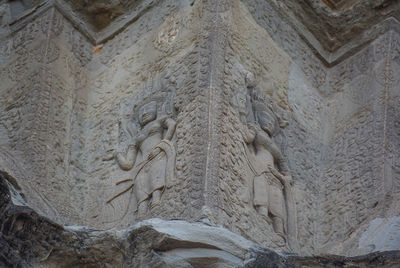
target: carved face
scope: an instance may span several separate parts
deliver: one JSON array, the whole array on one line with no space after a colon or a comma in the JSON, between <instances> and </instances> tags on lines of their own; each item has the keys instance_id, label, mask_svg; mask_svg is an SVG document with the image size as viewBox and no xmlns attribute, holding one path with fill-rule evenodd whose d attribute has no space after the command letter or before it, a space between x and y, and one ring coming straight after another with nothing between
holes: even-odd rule
<instances>
[{"instance_id":1,"label":"carved face","mask_svg":"<svg viewBox=\"0 0 400 268\"><path fill-rule=\"evenodd\" d=\"M276 120L272 114L267 112L268 111L257 111L256 114L258 122L261 128L265 131L271 136L274 133L276 125Z\"/></svg>"},{"instance_id":2,"label":"carved face","mask_svg":"<svg viewBox=\"0 0 400 268\"><path fill-rule=\"evenodd\" d=\"M142 126L143 126L152 121L156 119L157 111L157 102L155 101L153 101L141 107L139 113L139 121Z\"/></svg>"},{"instance_id":3,"label":"carved face","mask_svg":"<svg viewBox=\"0 0 400 268\"><path fill-rule=\"evenodd\" d=\"M235 97L235 106L236 104L240 117L240 121L241 119L242 123L246 123L248 120L249 113L251 108L249 107L248 106L248 102L247 95L242 93L238 93Z\"/></svg>"},{"instance_id":4,"label":"carved face","mask_svg":"<svg viewBox=\"0 0 400 268\"><path fill-rule=\"evenodd\" d=\"M247 102L246 95L245 95L241 93L240 93L236 96L237 100L238 106L240 110L240 111L244 111L246 110L246 106Z\"/></svg>"},{"instance_id":5,"label":"carved face","mask_svg":"<svg viewBox=\"0 0 400 268\"><path fill-rule=\"evenodd\" d=\"M255 79L254 75L250 72L248 72L245 77L245 81L247 88L251 88L255 87L256 82Z\"/></svg>"}]
</instances>

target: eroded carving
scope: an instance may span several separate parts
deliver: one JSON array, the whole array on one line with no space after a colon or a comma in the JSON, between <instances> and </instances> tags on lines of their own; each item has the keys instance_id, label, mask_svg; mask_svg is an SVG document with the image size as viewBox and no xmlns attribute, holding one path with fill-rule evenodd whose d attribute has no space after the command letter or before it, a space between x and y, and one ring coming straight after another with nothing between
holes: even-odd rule
<instances>
[{"instance_id":1,"label":"eroded carving","mask_svg":"<svg viewBox=\"0 0 400 268\"><path fill-rule=\"evenodd\" d=\"M247 73L245 77L248 94L247 96L238 96L238 103L240 117L242 122L246 119L248 128L245 132L245 141L247 145L246 152L249 166L253 173L253 204L258 213L264 217L266 221L272 223L274 230L282 239L283 245L293 226L289 227L289 221L293 215L294 211L293 206L293 199L291 191L292 183L292 178L290 174L286 160L278 147L272 138L279 127L287 124L283 121L279 124L278 119L271 108L268 105L264 97L255 89L255 80L253 74ZM246 104L247 108L244 108Z\"/></svg>"},{"instance_id":2,"label":"eroded carving","mask_svg":"<svg viewBox=\"0 0 400 268\"><path fill-rule=\"evenodd\" d=\"M173 111L171 89L168 96L170 99L165 100L152 96L143 104L138 103L134 105L133 110L134 121L128 121L126 125L123 121L121 125L128 139L125 152L116 152L115 158L121 169L131 172L131 178L118 182L117 185L121 183L132 182L127 188L109 200L108 204L116 198L131 190L135 200L137 213L139 217L146 215L149 208L152 208L161 202L161 196L165 189L167 181L173 180L175 165L175 147L171 141L175 132L176 122L172 117ZM160 91L166 90L166 84L162 81ZM162 80L168 80L164 76Z\"/></svg>"}]
</instances>

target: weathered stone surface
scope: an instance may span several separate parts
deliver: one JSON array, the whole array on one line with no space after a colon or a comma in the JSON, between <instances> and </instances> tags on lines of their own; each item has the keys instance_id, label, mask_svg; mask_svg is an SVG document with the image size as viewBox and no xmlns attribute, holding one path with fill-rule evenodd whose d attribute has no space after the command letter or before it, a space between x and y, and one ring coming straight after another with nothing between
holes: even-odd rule
<instances>
[{"instance_id":1,"label":"weathered stone surface","mask_svg":"<svg viewBox=\"0 0 400 268\"><path fill-rule=\"evenodd\" d=\"M203 225L171 222L187 230L186 242L164 250L157 243L175 232L167 220L178 219L188 222L206 222L224 233L228 230L259 245L245 251L261 259L268 258L296 265L310 259L270 253L260 248L309 256L330 254L354 256L380 251L399 250L400 150L400 68L399 1L290 1L240 0L36 1L0 1L0 169L8 179L14 205L7 205L8 216L4 217L7 248L26 265L43 261L43 265L52 265L66 256L73 256L80 244L83 248L81 261L73 257L66 267L86 263L100 263L93 256L101 254L106 265L157 265L184 266L218 263L229 266L258 263L227 246L243 240L231 242L216 234L208 238L202 231ZM320 257L309 262L344 265L356 260L345 257ZM18 217L45 231L33 234L39 238L34 242L24 238L27 232ZM130 247L142 254L115 253ZM397 255L380 255L389 265ZM375 257L361 257L365 265ZM153 218L163 218L165 222L145 221ZM64 226L88 226L75 229ZM38 252L28 253L36 247Z\"/></svg>"},{"instance_id":2,"label":"weathered stone surface","mask_svg":"<svg viewBox=\"0 0 400 268\"><path fill-rule=\"evenodd\" d=\"M313 257L302 257L280 253L265 249L250 241L224 228L210 225L200 222L194 223L178 220L167 221L159 219L153 219L142 221L129 228L120 230L99 231L78 226L60 226L41 216L28 207L14 204L12 200L16 195L8 190L13 188L9 181L13 179L3 171L0 175L1 192L0 197L1 228L0 249L0 267L7 267L305 267L346 267L350 265L358 267L397 267L400 263L400 251L385 252L350 258L335 256Z\"/></svg>"}]
</instances>

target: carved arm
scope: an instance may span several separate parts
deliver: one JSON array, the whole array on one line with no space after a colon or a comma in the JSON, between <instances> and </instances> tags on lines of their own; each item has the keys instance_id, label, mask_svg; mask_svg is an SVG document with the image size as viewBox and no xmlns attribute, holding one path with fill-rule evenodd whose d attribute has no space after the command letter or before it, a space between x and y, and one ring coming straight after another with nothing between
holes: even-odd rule
<instances>
[{"instance_id":1,"label":"carved arm","mask_svg":"<svg viewBox=\"0 0 400 268\"><path fill-rule=\"evenodd\" d=\"M257 139L260 144L264 145L267 150L271 153L279 168L281 172L287 172L288 170L287 162L286 160L279 149L275 143L268 134L261 130L259 130L256 135L257 135Z\"/></svg>"},{"instance_id":2,"label":"carved arm","mask_svg":"<svg viewBox=\"0 0 400 268\"><path fill-rule=\"evenodd\" d=\"M256 135L256 129L253 124L249 124L247 128L244 129L244 134L243 132L244 140L247 144L249 144L253 143Z\"/></svg>"},{"instance_id":3,"label":"carved arm","mask_svg":"<svg viewBox=\"0 0 400 268\"><path fill-rule=\"evenodd\" d=\"M293 183L292 177L291 177L290 173L286 172L282 172L282 173L278 171L273 167L270 169L273 175L275 175L285 187L288 187L292 185Z\"/></svg>"},{"instance_id":4,"label":"carved arm","mask_svg":"<svg viewBox=\"0 0 400 268\"><path fill-rule=\"evenodd\" d=\"M171 140L175 131L176 127L176 123L173 119L169 118L167 118L164 122L164 128L168 129L165 135L164 139Z\"/></svg>"},{"instance_id":5,"label":"carved arm","mask_svg":"<svg viewBox=\"0 0 400 268\"><path fill-rule=\"evenodd\" d=\"M119 152L115 154L115 157L121 169L126 170L131 170L133 167L136 161L137 153L137 149L136 145L129 145L128 148L127 153L123 153Z\"/></svg>"}]
</instances>

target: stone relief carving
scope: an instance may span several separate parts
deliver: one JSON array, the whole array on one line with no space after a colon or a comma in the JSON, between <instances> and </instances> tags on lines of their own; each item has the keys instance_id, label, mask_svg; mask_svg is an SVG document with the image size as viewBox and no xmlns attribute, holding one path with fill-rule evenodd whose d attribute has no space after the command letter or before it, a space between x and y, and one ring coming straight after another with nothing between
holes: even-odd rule
<instances>
[{"instance_id":1,"label":"stone relief carving","mask_svg":"<svg viewBox=\"0 0 400 268\"><path fill-rule=\"evenodd\" d=\"M304 73L315 88L316 88L321 92L331 94L325 85L327 80L327 72L320 60L315 55L302 40L301 36L296 31L290 24L279 18L279 15L273 6L268 2L260 0L256 0L254 1L243 1L248 7L254 18L260 26L264 27L268 32L272 38L291 58L295 62L300 66Z\"/></svg>"},{"instance_id":2,"label":"stone relief carving","mask_svg":"<svg viewBox=\"0 0 400 268\"><path fill-rule=\"evenodd\" d=\"M321 190L319 205L323 216L319 218L318 227L320 232L318 248L323 250L332 248L333 241L343 241L367 222L371 220L376 211L387 211L389 206L386 202L392 198L386 195L385 184L387 179L381 180L382 173L385 169L390 171L390 175L384 176L393 176L393 169L382 165L384 161L391 164L390 139L390 134L379 131L385 129L392 117L390 109L391 105L389 99L394 100L390 93L394 87L393 83L394 73L390 66L394 66L390 59L390 34L386 34L359 53L351 57L335 68L339 69L346 65L350 74L343 74L333 68L331 74L336 73L336 80L344 78L342 93L337 94L333 103L336 113L333 117L335 129L332 133L332 138L325 148L322 184L325 188ZM346 101L351 102L351 106L346 106ZM385 157L381 158L380 153L384 153Z\"/></svg>"},{"instance_id":3,"label":"stone relief carving","mask_svg":"<svg viewBox=\"0 0 400 268\"><path fill-rule=\"evenodd\" d=\"M273 136L280 126L285 126L287 122L279 120L263 96L255 89L255 80L252 73L247 73L245 79L248 94L246 95L239 93L236 97L236 103L242 123L247 123L247 128L244 134L244 138L248 164L253 173L253 205L257 211L267 222L271 223L276 234L282 238L283 246L287 240L287 236L293 232L294 203L291 190L293 182L288 167L287 162L281 151L273 140Z\"/></svg>"},{"instance_id":4,"label":"stone relief carving","mask_svg":"<svg viewBox=\"0 0 400 268\"><path fill-rule=\"evenodd\" d=\"M107 201L109 203L119 196L131 191L136 205L135 209L139 217L143 217L148 212L149 208L156 206L161 202L161 197L166 187L167 182L173 180L175 168L175 148L172 142L176 127L176 123L173 117L173 99L174 89L168 88L168 74L161 77L161 83L153 87L154 96L150 95L148 98L144 98L144 102L135 102L133 106L132 120L125 122L121 122L120 126L126 137L125 143L125 152L115 152L115 158L120 168L131 173L131 178L117 182L117 185L123 183L132 182L127 188ZM163 96L157 96L157 91L161 91ZM165 90L169 91L167 94Z\"/></svg>"},{"instance_id":5,"label":"stone relief carving","mask_svg":"<svg viewBox=\"0 0 400 268\"><path fill-rule=\"evenodd\" d=\"M104 82L103 89L107 89L114 75L118 78L122 67L129 73L121 88L133 81L142 81L147 68L142 68L139 75L134 67L141 59L141 42L129 53L124 52L145 34L156 28L164 19L153 15L157 11L151 11L145 20L134 24L108 42L108 50L92 57L91 44L56 11L27 24L30 30L21 29L0 45L4 56L0 61L8 64L0 71L8 84L2 91L8 102L0 118L0 136L5 137L1 142L15 147L16 151L21 153L25 168L35 174L38 183L50 185L46 191L54 195L51 200L61 200L56 194L61 191L68 192L86 209L89 203L104 205L105 199L91 201L101 194L86 188L90 179L98 179L93 185L114 183L105 179L125 173L127 178L137 178L118 185L130 191L122 195L136 200L138 195L135 191L149 186L140 187L139 180L153 179L152 174L160 174L159 190L150 189L144 196L148 211L161 191L162 205L151 211L152 215L171 217L171 212L189 218L202 208L203 185L205 170L208 125L215 127L207 121L209 102L206 80L211 74L208 61L210 47L207 39L184 60L173 60L176 75L184 78L179 94L181 111L178 118L172 113L157 113L172 96L162 99L128 100L129 116L120 121L122 156L127 162L130 154L135 156L129 170L123 172L112 157L118 127L111 128L119 111L115 104L126 94L128 87L112 93L96 92L100 87L90 79L86 89L80 74ZM226 226L237 219L244 218L232 230L255 229L254 233L243 232L254 239L262 231L274 238L273 225L276 216L275 231L288 240L290 217L284 184L270 169L283 176L285 172L280 166L279 154L290 158L290 174L296 181L296 198L302 219L298 219L299 240L304 248L313 246L310 255L317 248L332 248L330 241L344 240L383 207L380 161L385 157L392 166L394 191L400 192L400 161L387 148L381 157L382 141L386 139L380 132L385 121L381 115L377 117L371 113L381 114L392 121L390 111L371 109L369 116L349 113L352 121L332 122L339 133L328 145L320 144L319 137L312 136L308 130L312 123L290 120L290 131L284 130L290 146L283 147L272 131L261 122L270 122L278 131L276 110L260 98L249 80L247 87L239 86L242 92L235 95L242 121L250 134L244 147L233 148L242 141L241 132L224 140L220 137L235 132L238 120L237 113L231 113L223 133L215 139L227 147L226 151L237 158L232 157L230 165L222 163L218 180L232 173L231 178L220 184L227 206L233 206L222 218L228 218ZM307 115L318 117L315 122L323 122L324 117L317 114L324 112L326 98L330 92L342 94L354 109L369 104L375 108L376 98L381 96L380 85L385 87L384 93L391 90L398 95L396 72L399 61L399 43L392 32L379 44L374 44L354 58L354 63L343 64L327 70L317 64L298 43L303 41L283 26L275 31L283 44L291 48L293 60L307 75L301 83L310 88L309 97L299 90L297 95L292 95L292 100L318 98L312 89L314 84L321 84L328 93L321 97L320 112L311 106ZM166 150L161 150L154 159L147 160L145 154L151 154L152 146L147 150L143 144L154 138L160 145L170 129L166 121L177 121L183 126L173 132L168 141L176 146L176 168L178 185L169 192L167 168L172 166ZM216 104L223 109L215 124L235 108L224 103L243 81L241 72L229 72L230 66L227 62L224 99ZM140 121L144 113L151 114L152 106L157 106L155 118L146 124ZM244 165L249 170L247 160L255 171L247 173L252 183L238 171ZM171 63L169 59L158 64L146 63L146 67L157 70ZM109 67L94 67L99 59L108 59ZM266 227L259 224L263 213L271 224ZM66 80L65 86L54 86L59 77ZM74 186L70 192L63 187L63 180ZM56 215L59 207L66 211L63 204L47 214ZM331 108L334 112L346 109L345 105ZM303 197L298 192L300 180L304 189ZM272 202L278 203L278 212L273 212ZM299 103L299 108L306 107L309 102ZM268 184L272 178L277 191ZM245 217L240 214L246 210L252 211ZM170 34L175 38L175 22ZM136 173L137 167L144 162L143 168ZM157 139L150 132L154 126ZM114 196L105 190L107 199ZM106 160L102 159L104 152L109 153ZM126 54L133 55L129 60L124 59ZM293 103L290 112L296 116ZM259 12L264 16L270 16L268 12ZM275 143L278 155L271 147ZM61 67L69 72L61 74ZM164 207L164 199L171 203ZM52 40L58 32L60 38ZM90 148L99 151L92 154ZM63 177L68 171L70 178ZM94 61L84 67L93 57ZM134 106L144 102L145 106ZM47 69L37 68L39 64ZM185 73L177 68L187 69ZM174 146L164 145L172 150ZM173 38L165 41L173 43ZM257 183L266 187L256 187Z\"/></svg>"}]
</instances>

